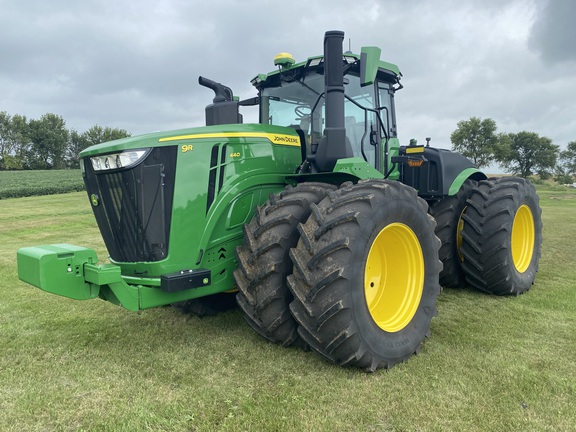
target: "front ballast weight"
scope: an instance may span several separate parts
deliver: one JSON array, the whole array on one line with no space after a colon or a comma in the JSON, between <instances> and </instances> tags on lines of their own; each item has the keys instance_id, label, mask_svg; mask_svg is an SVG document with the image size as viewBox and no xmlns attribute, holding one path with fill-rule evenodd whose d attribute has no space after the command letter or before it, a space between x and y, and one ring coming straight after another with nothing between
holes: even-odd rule
<instances>
[{"instance_id":1,"label":"front ballast weight","mask_svg":"<svg viewBox=\"0 0 576 432\"><path fill-rule=\"evenodd\" d=\"M77 300L85 300L99 298L133 311L138 311L190 299L192 291L208 288L211 281L209 270L200 269L165 275L161 278L140 278L122 276L120 266L112 264L98 264L97 254L93 249L67 244L56 244L43 246L20 248L17 253L18 275L20 280L50 293Z\"/></svg>"}]
</instances>

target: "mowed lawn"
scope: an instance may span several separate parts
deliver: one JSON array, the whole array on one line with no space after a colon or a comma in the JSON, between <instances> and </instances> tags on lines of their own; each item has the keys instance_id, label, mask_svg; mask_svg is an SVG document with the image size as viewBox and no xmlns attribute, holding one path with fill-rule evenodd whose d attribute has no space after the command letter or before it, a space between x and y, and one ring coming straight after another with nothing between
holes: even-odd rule
<instances>
[{"instance_id":1,"label":"mowed lawn","mask_svg":"<svg viewBox=\"0 0 576 432\"><path fill-rule=\"evenodd\" d=\"M95 248L102 259L107 256L84 192L0 200L0 431L227 431L572 431L576 425L576 190L552 189L540 190L544 225L544 241L537 283L527 294L515 298L490 296L468 289L444 290L439 299L439 316L432 321L432 334L419 355L390 370L370 374L331 365L310 352L273 345L260 338L244 322L238 310L203 319L184 315L169 306L135 314L100 300L74 301L48 294L17 280L15 257L18 247L63 242Z\"/></svg>"}]
</instances>

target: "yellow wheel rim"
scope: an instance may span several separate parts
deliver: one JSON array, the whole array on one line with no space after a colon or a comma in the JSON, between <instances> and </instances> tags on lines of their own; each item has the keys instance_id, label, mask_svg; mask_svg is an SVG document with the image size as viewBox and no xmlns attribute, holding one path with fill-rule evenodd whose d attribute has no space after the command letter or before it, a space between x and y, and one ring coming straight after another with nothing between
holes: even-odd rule
<instances>
[{"instance_id":1,"label":"yellow wheel rim","mask_svg":"<svg viewBox=\"0 0 576 432\"><path fill-rule=\"evenodd\" d=\"M525 272L530 265L533 256L535 240L535 232L533 215L530 209L527 205L522 205L517 212L513 222L511 240L511 248L514 265L517 271L521 273Z\"/></svg>"},{"instance_id":2,"label":"yellow wheel rim","mask_svg":"<svg viewBox=\"0 0 576 432\"><path fill-rule=\"evenodd\" d=\"M400 223L392 223L381 230L372 244L366 261L364 284L366 302L371 316L376 324L383 330L389 332L396 332L401 330L409 324L417 311L421 298L424 285L424 260L419 240L409 227Z\"/></svg>"},{"instance_id":3,"label":"yellow wheel rim","mask_svg":"<svg viewBox=\"0 0 576 432\"><path fill-rule=\"evenodd\" d=\"M463 242L461 233L464 227L464 223L463 216L467 208L466 206L462 211L458 220L456 231L456 245L458 256L461 262L465 261L464 260L464 257L461 252L462 242Z\"/></svg>"}]
</instances>

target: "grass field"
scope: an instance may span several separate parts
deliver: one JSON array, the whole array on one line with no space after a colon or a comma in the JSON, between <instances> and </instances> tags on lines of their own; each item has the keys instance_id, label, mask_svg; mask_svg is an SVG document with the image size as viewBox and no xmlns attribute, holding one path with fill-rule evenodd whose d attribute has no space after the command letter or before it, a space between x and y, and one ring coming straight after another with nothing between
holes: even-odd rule
<instances>
[{"instance_id":1,"label":"grass field","mask_svg":"<svg viewBox=\"0 0 576 432\"><path fill-rule=\"evenodd\" d=\"M491 297L472 290L444 290L438 301L439 316L432 321L432 334L419 355L392 369L371 374L330 365L311 353L269 344L256 335L244 322L238 310L202 319L184 315L169 307L133 313L99 300L80 302L51 295L17 281L15 257L17 247L66 242L95 248L102 258L106 253L84 193L0 200L0 431L68 431L87 430L110 431L293 431L571 431L576 427L576 266L576 194L562 188L540 190L545 228L541 263L536 285L526 294L516 298Z\"/></svg>"}]
</instances>

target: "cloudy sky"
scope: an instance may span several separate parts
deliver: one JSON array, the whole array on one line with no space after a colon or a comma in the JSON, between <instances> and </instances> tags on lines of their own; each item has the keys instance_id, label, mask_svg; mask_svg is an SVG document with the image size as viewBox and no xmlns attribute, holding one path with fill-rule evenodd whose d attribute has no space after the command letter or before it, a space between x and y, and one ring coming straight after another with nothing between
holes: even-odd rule
<instances>
[{"instance_id":1,"label":"cloudy sky","mask_svg":"<svg viewBox=\"0 0 576 432\"><path fill-rule=\"evenodd\" d=\"M411 137L423 142L430 135L433 145L450 148L450 135L458 122L474 116L496 120L499 132L535 131L563 147L576 138L576 0L297 0L283 1L261 0L81 0L0 0L0 111L36 118L49 111L63 116L69 128L82 132L95 124L123 128L134 134L203 125L205 105L212 101L213 93L197 84L199 74L230 86L241 99L256 95L249 82L256 74L273 71L273 56L287 50L299 61L322 52L323 35L326 30L343 30L354 52L367 45L382 47L382 59L398 64L403 74L404 89L397 94L397 113L400 139L405 145Z\"/></svg>"}]
</instances>

